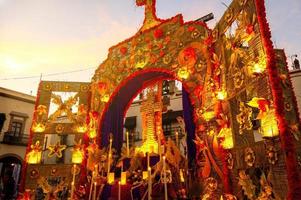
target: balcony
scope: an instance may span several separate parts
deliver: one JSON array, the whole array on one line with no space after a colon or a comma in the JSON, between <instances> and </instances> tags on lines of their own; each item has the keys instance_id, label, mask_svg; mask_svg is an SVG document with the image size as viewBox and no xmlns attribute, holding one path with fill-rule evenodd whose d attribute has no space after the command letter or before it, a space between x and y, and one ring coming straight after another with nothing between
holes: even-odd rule
<instances>
[{"instance_id":1,"label":"balcony","mask_svg":"<svg viewBox=\"0 0 301 200\"><path fill-rule=\"evenodd\" d=\"M13 133L9 132L5 132L4 135L2 143L4 144L15 145L23 146L27 146L29 139L29 135L14 135Z\"/></svg>"}]
</instances>

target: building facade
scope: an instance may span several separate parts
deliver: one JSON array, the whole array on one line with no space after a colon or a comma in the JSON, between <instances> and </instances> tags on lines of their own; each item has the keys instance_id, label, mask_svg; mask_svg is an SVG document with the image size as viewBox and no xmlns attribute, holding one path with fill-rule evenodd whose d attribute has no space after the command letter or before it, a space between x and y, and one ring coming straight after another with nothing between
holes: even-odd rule
<instances>
[{"instance_id":1,"label":"building facade","mask_svg":"<svg viewBox=\"0 0 301 200\"><path fill-rule=\"evenodd\" d=\"M291 71L290 70L290 75L292 83L296 98L298 105L299 114L300 116L301 106L301 70L299 69L295 69Z\"/></svg>"},{"instance_id":2,"label":"building facade","mask_svg":"<svg viewBox=\"0 0 301 200\"><path fill-rule=\"evenodd\" d=\"M20 177L20 173L22 164L24 158L29 137L32 119L35 103L35 97L30 95L25 94L0 87L0 128L1 132L0 137L0 172L2 188L2 193L5 193L6 188L5 183L9 180L14 183L14 190L11 191L16 191Z\"/></svg>"}]
</instances>

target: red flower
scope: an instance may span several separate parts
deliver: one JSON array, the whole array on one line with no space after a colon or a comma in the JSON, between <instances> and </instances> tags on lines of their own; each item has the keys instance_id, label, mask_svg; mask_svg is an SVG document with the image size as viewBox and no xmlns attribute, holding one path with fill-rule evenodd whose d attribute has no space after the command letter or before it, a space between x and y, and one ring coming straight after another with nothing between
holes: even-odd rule
<instances>
[{"instance_id":1,"label":"red flower","mask_svg":"<svg viewBox=\"0 0 301 200\"><path fill-rule=\"evenodd\" d=\"M125 55L126 54L128 49L125 47L121 47L120 49L120 53L123 55Z\"/></svg>"},{"instance_id":2,"label":"red flower","mask_svg":"<svg viewBox=\"0 0 301 200\"><path fill-rule=\"evenodd\" d=\"M191 32L195 30L196 28L193 26L189 26L188 29L189 32Z\"/></svg>"},{"instance_id":3,"label":"red flower","mask_svg":"<svg viewBox=\"0 0 301 200\"><path fill-rule=\"evenodd\" d=\"M183 54L184 52L184 56L185 60L192 60L190 59L196 60L196 54L195 49L191 47L187 47L184 51Z\"/></svg>"},{"instance_id":4,"label":"red flower","mask_svg":"<svg viewBox=\"0 0 301 200\"><path fill-rule=\"evenodd\" d=\"M162 36L163 38L163 34L164 34L162 30L163 29L156 29L154 32L154 37L157 39L161 38Z\"/></svg>"},{"instance_id":5,"label":"red flower","mask_svg":"<svg viewBox=\"0 0 301 200\"><path fill-rule=\"evenodd\" d=\"M165 54L163 50L161 50L160 53L160 57L163 57Z\"/></svg>"},{"instance_id":6,"label":"red flower","mask_svg":"<svg viewBox=\"0 0 301 200\"><path fill-rule=\"evenodd\" d=\"M254 26L252 24L248 24L250 25L247 25L246 29L246 33L250 35L251 34L254 32Z\"/></svg>"},{"instance_id":7,"label":"red flower","mask_svg":"<svg viewBox=\"0 0 301 200\"><path fill-rule=\"evenodd\" d=\"M107 87L106 83L102 82L98 82L97 87L99 93L102 94L106 91Z\"/></svg>"},{"instance_id":8,"label":"red flower","mask_svg":"<svg viewBox=\"0 0 301 200\"><path fill-rule=\"evenodd\" d=\"M96 111L93 111L92 114L93 118L97 119L99 115L100 114Z\"/></svg>"},{"instance_id":9,"label":"red flower","mask_svg":"<svg viewBox=\"0 0 301 200\"><path fill-rule=\"evenodd\" d=\"M201 85L197 86L194 90L194 95L198 97L200 97L201 94L203 90L203 86Z\"/></svg>"},{"instance_id":10,"label":"red flower","mask_svg":"<svg viewBox=\"0 0 301 200\"><path fill-rule=\"evenodd\" d=\"M212 36L207 37L204 41L204 44L208 46L212 44L213 38L212 40Z\"/></svg>"},{"instance_id":11,"label":"red flower","mask_svg":"<svg viewBox=\"0 0 301 200\"><path fill-rule=\"evenodd\" d=\"M269 107L270 103L268 100L262 99L263 100L258 100L258 107L261 111L266 112L268 107Z\"/></svg>"},{"instance_id":12,"label":"red flower","mask_svg":"<svg viewBox=\"0 0 301 200\"><path fill-rule=\"evenodd\" d=\"M168 35L165 39L165 42L168 43L171 41L170 35L169 37Z\"/></svg>"}]
</instances>

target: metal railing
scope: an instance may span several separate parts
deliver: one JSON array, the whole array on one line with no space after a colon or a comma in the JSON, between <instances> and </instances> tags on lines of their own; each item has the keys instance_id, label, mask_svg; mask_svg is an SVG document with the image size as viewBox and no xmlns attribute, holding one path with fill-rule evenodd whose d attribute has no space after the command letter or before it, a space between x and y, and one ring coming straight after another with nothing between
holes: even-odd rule
<instances>
[{"instance_id":1,"label":"metal railing","mask_svg":"<svg viewBox=\"0 0 301 200\"><path fill-rule=\"evenodd\" d=\"M11 132L5 132L4 135L2 143L5 144L14 145L27 146L27 144L29 140L29 135L25 135L23 134L19 135L15 135Z\"/></svg>"}]
</instances>

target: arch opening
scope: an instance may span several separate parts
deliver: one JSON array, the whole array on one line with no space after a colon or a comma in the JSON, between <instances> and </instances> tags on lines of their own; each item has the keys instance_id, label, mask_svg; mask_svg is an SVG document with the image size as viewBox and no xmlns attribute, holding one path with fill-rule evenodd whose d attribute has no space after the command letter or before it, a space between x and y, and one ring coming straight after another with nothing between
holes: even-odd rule
<instances>
[{"instance_id":1,"label":"arch opening","mask_svg":"<svg viewBox=\"0 0 301 200\"><path fill-rule=\"evenodd\" d=\"M123 141L124 121L127 111L133 100L142 90L154 84L159 81L164 80L176 80L176 78L171 72L165 71L147 70L149 71L142 71L138 74L125 80L124 83L120 83L121 87L117 89L115 95L110 100L102 117L100 121L100 134L101 136L99 142L102 146L107 146L109 143L109 136L111 132L113 135L113 141L112 145L120 154L121 150ZM185 142L187 142L189 159L190 161L194 159L195 155L195 147L193 142L195 131L195 127L193 119L193 106L192 106L189 98L189 94L185 88L185 83L181 81L183 84L182 90L183 96L182 103L183 117L186 125L187 139Z\"/></svg>"}]
</instances>

